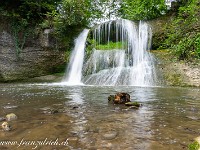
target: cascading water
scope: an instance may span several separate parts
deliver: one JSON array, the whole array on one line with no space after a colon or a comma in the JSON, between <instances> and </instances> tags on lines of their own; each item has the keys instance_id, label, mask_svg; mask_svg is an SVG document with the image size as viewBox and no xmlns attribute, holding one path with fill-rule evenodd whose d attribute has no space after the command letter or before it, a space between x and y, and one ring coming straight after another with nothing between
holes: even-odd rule
<instances>
[{"instance_id":1,"label":"cascading water","mask_svg":"<svg viewBox=\"0 0 200 150\"><path fill-rule=\"evenodd\" d=\"M124 19L104 23L96 27L93 31L93 41L95 41L95 45L92 53L87 60L83 61L84 54L84 50L77 47L79 46L75 46L72 56L69 67L69 75L67 79L68 83L74 84L81 83L81 79L84 84L91 85L122 85L145 86L154 86L155 82L156 76L154 68L154 61L152 55L147 51L150 47L151 37L151 30L149 26L145 23L140 20L139 24ZM105 44L108 46L113 43L120 42L119 47L112 48L105 50L101 50L100 45ZM85 45L86 37L81 37L82 33L78 38L82 39L81 43L76 42L77 45ZM75 61L75 56L77 58ZM72 71L74 69L77 71Z\"/></svg>"},{"instance_id":2,"label":"cascading water","mask_svg":"<svg viewBox=\"0 0 200 150\"><path fill-rule=\"evenodd\" d=\"M82 70L84 58L85 45L89 30L87 29L86 29L77 37L79 38L75 39L75 46L73 51L70 57L70 61L64 78L62 82L66 82L66 84L71 85L77 85L82 84L81 80L82 74Z\"/></svg>"}]
</instances>

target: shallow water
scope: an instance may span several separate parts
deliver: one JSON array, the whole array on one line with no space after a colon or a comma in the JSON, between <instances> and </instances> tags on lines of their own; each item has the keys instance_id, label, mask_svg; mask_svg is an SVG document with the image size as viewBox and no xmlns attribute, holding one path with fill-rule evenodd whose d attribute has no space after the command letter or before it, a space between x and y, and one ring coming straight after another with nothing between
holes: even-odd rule
<instances>
[{"instance_id":1,"label":"shallow water","mask_svg":"<svg viewBox=\"0 0 200 150\"><path fill-rule=\"evenodd\" d=\"M0 113L0 118L9 113L14 113L18 116L17 120L9 122L12 128L9 132L0 131L0 142L5 141L12 141L18 143L6 145L0 145L0 149L46 149L50 150L57 149L110 149L119 150L123 149L128 150L172 150L187 149L187 145L192 142L195 137L199 136L200 132L199 122L200 120L200 97L199 93L200 89L188 88L156 87L137 87L123 86L119 87L83 86L70 86L51 84L0 84L0 102L1 106ZM107 100L108 96L117 92L126 92L130 94L132 101L137 101L143 105L140 109L129 109L125 106L109 104ZM39 141L46 141L57 141L57 144L35 144ZM6 106L19 106L16 108L3 108ZM48 113L48 109L55 110L55 113ZM26 142L32 140L32 145Z\"/></svg>"}]
</instances>

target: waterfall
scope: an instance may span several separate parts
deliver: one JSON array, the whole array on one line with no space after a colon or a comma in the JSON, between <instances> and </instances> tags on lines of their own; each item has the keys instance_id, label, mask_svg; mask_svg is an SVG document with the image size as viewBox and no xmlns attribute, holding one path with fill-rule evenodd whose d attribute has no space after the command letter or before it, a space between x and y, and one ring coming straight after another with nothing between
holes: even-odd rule
<instances>
[{"instance_id":1,"label":"waterfall","mask_svg":"<svg viewBox=\"0 0 200 150\"><path fill-rule=\"evenodd\" d=\"M87 38L88 30L84 30L79 36L76 41L76 45L72 54L70 63L68 69L69 74L67 80L68 83L73 84L80 84L81 82L87 85L120 85L143 86L152 86L156 85L156 75L154 67L154 60L152 56L149 51L151 43L151 29L148 24L142 21L135 23L131 21L123 19L119 19L121 20L110 21L99 25L92 30L92 35L94 43L94 47L90 56L84 59L84 50L86 38ZM114 42L117 46L102 50L101 45L111 46Z\"/></svg>"},{"instance_id":2,"label":"waterfall","mask_svg":"<svg viewBox=\"0 0 200 150\"><path fill-rule=\"evenodd\" d=\"M62 82L66 82L66 84L71 85L77 85L82 84L81 79L82 75L82 71L83 63L84 59L85 45L89 30L88 29L84 29L79 36L75 40L75 46L70 57L70 61L66 72Z\"/></svg>"}]
</instances>

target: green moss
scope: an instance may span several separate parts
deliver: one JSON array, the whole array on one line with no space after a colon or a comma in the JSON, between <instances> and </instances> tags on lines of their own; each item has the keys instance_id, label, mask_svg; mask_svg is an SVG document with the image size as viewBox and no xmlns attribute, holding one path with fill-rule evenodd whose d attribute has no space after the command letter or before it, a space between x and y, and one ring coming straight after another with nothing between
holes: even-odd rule
<instances>
[{"instance_id":1,"label":"green moss","mask_svg":"<svg viewBox=\"0 0 200 150\"><path fill-rule=\"evenodd\" d=\"M105 50L118 49L126 49L127 45L122 42L110 42L104 45L101 44L96 46L95 49L101 50Z\"/></svg>"},{"instance_id":2,"label":"green moss","mask_svg":"<svg viewBox=\"0 0 200 150\"><path fill-rule=\"evenodd\" d=\"M181 75L179 74L175 74L171 73L173 74L168 74L166 77L167 80L170 81L171 84L173 85L177 85L177 86L181 85L182 81L181 79Z\"/></svg>"},{"instance_id":3,"label":"green moss","mask_svg":"<svg viewBox=\"0 0 200 150\"><path fill-rule=\"evenodd\" d=\"M200 147L199 143L196 141L188 145L188 150L198 150Z\"/></svg>"},{"instance_id":4,"label":"green moss","mask_svg":"<svg viewBox=\"0 0 200 150\"><path fill-rule=\"evenodd\" d=\"M131 106L140 107L141 105L137 102L128 102L124 104L127 106Z\"/></svg>"}]
</instances>

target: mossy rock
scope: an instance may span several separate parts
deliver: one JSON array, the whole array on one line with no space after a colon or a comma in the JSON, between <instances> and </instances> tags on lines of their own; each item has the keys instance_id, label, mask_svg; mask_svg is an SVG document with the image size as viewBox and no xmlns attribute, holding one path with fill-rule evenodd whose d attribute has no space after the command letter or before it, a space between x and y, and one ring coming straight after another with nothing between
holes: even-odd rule
<instances>
[{"instance_id":1,"label":"mossy rock","mask_svg":"<svg viewBox=\"0 0 200 150\"><path fill-rule=\"evenodd\" d=\"M131 106L140 107L142 105L137 102L128 102L124 104L127 106Z\"/></svg>"},{"instance_id":2,"label":"mossy rock","mask_svg":"<svg viewBox=\"0 0 200 150\"><path fill-rule=\"evenodd\" d=\"M110 95L109 97L108 95L108 100L109 102L113 102L115 99L115 95Z\"/></svg>"}]
</instances>

